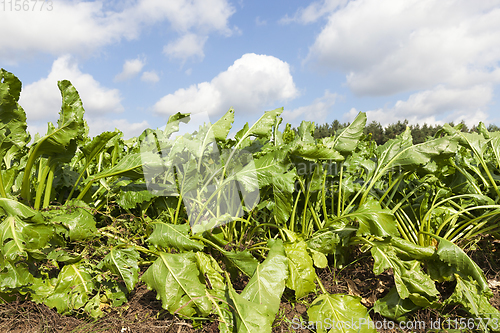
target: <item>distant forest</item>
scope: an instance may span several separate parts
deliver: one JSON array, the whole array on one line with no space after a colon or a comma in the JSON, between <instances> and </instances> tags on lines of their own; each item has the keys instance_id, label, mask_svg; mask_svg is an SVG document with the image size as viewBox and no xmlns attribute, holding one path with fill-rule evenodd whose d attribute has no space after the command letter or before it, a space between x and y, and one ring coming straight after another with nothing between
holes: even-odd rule
<instances>
[{"instance_id":1,"label":"distant forest","mask_svg":"<svg viewBox=\"0 0 500 333\"><path fill-rule=\"evenodd\" d=\"M366 125L364 132L367 136L370 132L372 135L372 139L377 142L378 145L381 145L405 131L406 127L409 126L412 134L414 144L423 143L428 137L432 137L443 127L440 125L429 125L425 124L421 126L419 124L413 125L408 125L408 120L404 120L387 126L384 129L379 122L373 121ZM340 123L337 119L330 124L316 125L314 137L318 139L335 135L335 133L349 125L349 123ZM469 129L463 121L459 124L462 126L461 131L464 132L477 132L476 125ZM491 123L487 128L489 132L500 131L499 127ZM448 123L453 127L456 125L452 122Z\"/></svg>"}]
</instances>

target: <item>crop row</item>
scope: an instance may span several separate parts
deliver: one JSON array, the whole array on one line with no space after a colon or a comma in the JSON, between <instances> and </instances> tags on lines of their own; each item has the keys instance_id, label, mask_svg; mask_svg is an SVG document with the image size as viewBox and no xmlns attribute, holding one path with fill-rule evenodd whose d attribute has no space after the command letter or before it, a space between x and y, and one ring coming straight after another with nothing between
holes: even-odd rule
<instances>
[{"instance_id":1,"label":"crop row","mask_svg":"<svg viewBox=\"0 0 500 333\"><path fill-rule=\"evenodd\" d=\"M270 332L285 288L294 292L296 300L317 293L306 313L310 322L371 320L359 297L327 293L314 269L333 265L340 268L348 263L348 249L355 246L373 255L375 275L391 270L395 286L372 309L390 320L403 320L417 308L440 308L457 303L474 318L486 318L481 329L495 331L500 314L489 302L492 293L482 271L459 246L466 240L487 234L497 237L500 226L500 132L489 132L483 124L478 124L479 133L465 133L447 124L433 137L420 144L413 144L410 129L379 147L364 131L367 116L363 113L333 137L314 139L314 123L304 121L296 130L288 124L280 131L282 108L267 112L252 125L247 124L229 139L235 115L232 109L214 124L204 123L195 132L176 136L180 125L190 120L190 114L174 114L163 129L147 129L139 136L125 141L119 129L89 138L82 101L69 81L58 82L63 101L57 125L49 123L46 135L29 138L24 109L18 104L22 83L12 74L2 69L0 76L0 297L7 302L18 295L55 308L63 314L85 313L96 318L104 315L108 308L123 305L140 280L157 293L164 309L197 322L207 317L218 318L220 332ZM454 293L445 299L438 291L436 282L455 281ZM242 273L250 279L241 294L234 290L233 283ZM372 325L365 325L359 332L376 332Z\"/></svg>"}]
</instances>

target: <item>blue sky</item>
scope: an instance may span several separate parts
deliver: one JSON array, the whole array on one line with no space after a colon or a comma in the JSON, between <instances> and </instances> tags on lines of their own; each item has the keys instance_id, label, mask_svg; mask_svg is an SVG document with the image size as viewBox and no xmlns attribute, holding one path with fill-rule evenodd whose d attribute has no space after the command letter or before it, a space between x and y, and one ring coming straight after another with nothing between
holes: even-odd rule
<instances>
[{"instance_id":1,"label":"blue sky","mask_svg":"<svg viewBox=\"0 0 500 333\"><path fill-rule=\"evenodd\" d=\"M375 120L384 125L407 119L412 123L440 123L464 120L469 126L480 122L500 124L499 100L500 90L500 1L438 0L334 0L312 1L147 0L101 1L40 0L29 4L36 10L17 11L13 4L0 5L0 66L18 76L24 84L20 102L27 114L30 132L45 133L47 121L57 121L60 104L57 80L69 79L81 94L92 136L117 127L128 137L139 135L143 129L162 127L170 115L179 111L208 114L210 120L215 121L232 106L236 112L235 130L258 119L264 111L284 106L283 119L296 127L303 119L322 124L334 120L351 121L359 111L367 112L369 121Z\"/></svg>"}]
</instances>

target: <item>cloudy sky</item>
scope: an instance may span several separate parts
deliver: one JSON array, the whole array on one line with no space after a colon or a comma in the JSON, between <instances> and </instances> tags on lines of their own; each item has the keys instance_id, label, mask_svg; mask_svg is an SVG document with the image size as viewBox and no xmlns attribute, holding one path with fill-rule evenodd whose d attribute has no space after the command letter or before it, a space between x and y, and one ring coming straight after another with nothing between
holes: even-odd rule
<instances>
[{"instance_id":1,"label":"cloudy sky","mask_svg":"<svg viewBox=\"0 0 500 333\"><path fill-rule=\"evenodd\" d=\"M0 3L0 66L18 76L24 84L20 102L26 111L31 132L46 132L46 121L57 121L61 98L57 86L57 80L69 79L81 94L92 135L119 127L127 137L138 135L146 128L163 127L168 116L177 112L205 113L214 122L232 106L236 112L236 129L259 118L264 111L284 106L283 120L297 126L302 119L320 123L352 120L359 111L367 111L369 121L375 120L384 125L406 119L413 123L440 123L464 120L469 126L480 122L500 124L500 1L490 0L359 0L287 1L235 0L113 0L103 1L39 0L23 8Z\"/></svg>"}]
</instances>

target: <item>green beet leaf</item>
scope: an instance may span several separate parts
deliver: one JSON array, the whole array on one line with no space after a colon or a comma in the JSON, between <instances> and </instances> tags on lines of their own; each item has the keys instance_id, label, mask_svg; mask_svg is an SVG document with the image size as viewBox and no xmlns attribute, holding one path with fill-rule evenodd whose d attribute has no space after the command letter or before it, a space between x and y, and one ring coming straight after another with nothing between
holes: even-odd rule
<instances>
[{"instance_id":1,"label":"green beet leaf","mask_svg":"<svg viewBox=\"0 0 500 333\"><path fill-rule=\"evenodd\" d=\"M10 260L15 260L21 257L26 257L25 247L26 243L24 236L22 232L22 226L23 222L18 218L13 216L9 216L0 224L0 228L1 254L5 257Z\"/></svg>"},{"instance_id":2,"label":"green beet leaf","mask_svg":"<svg viewBox=\"0 0 500 333\"><path fill-rule=\"evenodd\" d=\"M381 208L380 203L376 200L370 197L353 213L351 215L359 221L359 228L356 234L357 236L364 235L371 235L383 237L390 236L399 236L399 232L397 229L394 216L389 209Z\"/></svg>"},{"instance_id":3,"label":"green beet leaf","mask_svg":"<svg viewBox=\"0 0 500 333\"><path fill-rule=\"evenodd\" d=\"M43 219L40 214L31 208L18 201L6 198L0 198L0 208L4 211L6 215L11 216L17 216L23 220L30 219L34 220L34 221L42 223Z\"/></svg>"},{"instance_id":4,"label":"green beet leaf","mask_svg":"<svg viewBox=\"0 0 500 333\"><path fill-rule=\"evenodd\" d=\"M445 305L452 304L461 304L470 315L473 318L482 318L482 322L478 320L474 323L481 325L483 331L487 332L491 330L496 332L500 331L499 322L500 324L500 312L488 302L491 295L491 291L484 291L482 286L472 279L468 278L463 278L456 273L455 276L457 283L453 293L444 303Z\"/></svg>"},{"instance_id":5,"label":"green beet leaf","mask_svg":"<svg viewBox=\"0 0 500 333\"><path fill-rule=\"evenodd\" d=\"M275 314L269 309L267 305L261 305L247 300L237 293L229 282L228 289L228 297L235 320L236 326L236 332L241 333L251 333L255 332L264 333L272 333L272 324L275 318Z\"/></svg>"},{"instance_id":6,"label":"green beet leaf","mask_svg":"<svg viewBox=\"0 0 500 333\"><path fill-rule=\"evenodd\" d=\"M94 290L94 280L89 269L80 263L64 266L60 272L56 281L50 293L46 297L40 298L32 297L37 301L42 302L48 306L57 308L58 312L62 314L68 314L73 310L80 308L86 304ZM38 294L36 289L33 293Z\"/></svg>"},{"instance_id":7,"label":"green beet leaf","mask_svg":"<svg viewBox=\"0 0 500 333\"><path fill-rule=\"evenodd\" d=\"M161 300L163 308L167 310L172 314L177 313L189 317L199 313L204 316L208 315L211 310L211 306L207 296L207 291L205 286L202 282L198 268L194 252L189 252L178 254L171 254L160 252L157 260L149 267L141 278L146 284L149 289L154 289L157 293L157 299Z\"/></svg>"},{"instance_id":8,"label":"green beet leaf","mask_svg":"<svg viewBox=\"0 0 500 333\"><path fill-rule=\"evenodd\" d=\"M329 330L331 332L354 333L376 333L375 327L369 315L367 310L360 302L361 298L353 296L341 294L322 294L313 301L307 312L309 317L309 323L315 323L317 333L325 333Z\"/></svg>"},{"instance_id":9,"label":"green beet leaf","mask_svg":"<svg viewBox=\"0 0 500 333\"><path fill-rule=\"evenodd\" d=\"M367 120L366 113L360 112L349 126L342 130L340 134L334 138L333 137L323 138L323 144L328 147L336 150L343 154L348 154L353 152L357 146L360 139L363 134Z\"/></svg>"},{"instance_id":10,"label":"green beet leaf","mask_svg":"<svg viewBox=\"0 0 500 333\"><path fill-rule=\"evenodd\" d=\"M0 68L0 158L1 164L5 163L5 171L0 169L0 197L7 197L12 192L12 184L9 184L8 177L13 181L13 177L19 173L19 168L12 168L12 161L22 156L30 139L30 135L27 131L26 115L23 109L18 103L22 86L20 80L11 73Z\"/></svg>"},{"instance_id":11,"label":"green beet leaf","mask_svg":"<svg viewBox=\"0 0 500 333\"><path fill-rule=\"evenodd\" d=\"M386 242L373 242L374 245L371 250L372 255L374 259L374 265L373 270L376 275L380 274L385 270L390 268L393 270L394 280L399 296L403 299L410 298L411 301L417 305L424 307L433 305L437 298L438 292L433 281L428 275L423 272L420 262L416 260L408 260L412 257L408 253L404 253L400 248L396 248Z\"/></svg>"},{"instance_id":12,"label":"green beet leaf","mask_svg":"<svg viewBox=\"0 0 500 333\"><path fill-rule=\"evenodd\" d=\"M21 195L25 200L30 201L30 182L31 170L38 157L42 155L50 156L65 155L73 155L76 149L76 145L71 143L82 139L86 128L85 122L83 118L84 112L83 105L78 93L68 80L58 81L58 86L61 92L62 98L62 105L58 122L58 126L44 136L34 142L30 149L23 179Z\"/></svg>"},{"instance_id":13,"label":"green beet leaf","mask_svg":"<svg viewBox=\"0 0 500 333\"><path fill-rule=\"evenodd\" d=\"M307 250L307 244L302 240L292 243L284 244L286 254L288 261L289 276L286 282L287 287L295 291L295 295L297 299L304 297L311 292L315 291L316 287L315 283L316 275L312 260Z\"/></svg>"},{"instance_id":14,"label":"green beet leaf","mask_svg":"<svg viewBox=\"0 0 500 333\"><path fill-rule=\"evenodd\" d=\"M97 234L96 223L94 217L91 213L90 207L80 200L72 200L60 209L50 211L43 214L48 216L52 223L63 225L66 230L65 234L73 241L84 240L93 237Z\"/></svg>"},{"instance_id":15,"label":"green beet leaf","mask_svg":"<svg viewBox=\"0 0 500 333\"><path fill-rule=\"evenodd\" d=\"M470 277L477 282L480 287L482 292L491 292L485 277L482 271L474 261L468 256L467 256L463 250L453 243L443 238L436 236L432 236L439 240L437 252L438 258L452 268L452 270L460 275L464 278Z\"/></svg>"},{"instance_id":16,"label":"green beet leaf","mask_svg":"<svg viewBox=\"0 0 500 333\"><path fill-rule=\"evenodd\" d=\"M229 133L232 127L232 125L234 121L234 108L233 110L232 108L228 110L224 116L220 118L217 122L213 124L212 129L215 139L221 141L226 140L227 136Z\"/></svg>"},{"instance_id":17,"label":"green beet leaf","mask_svg":"<svg viewBox=\"0 0 500 333\"><path fill-rule=\"evenodd\" d=\"M403 299L400 297L395 287L390 289L388 294L382 298L377 300L374 305L373 310L383 316L390 319L398 321L406 321L407 319L406 314L410 313L416 310L421 308L413 303L409 298Z\"/></svg>"},{"instance_id":18,"label":"green beet leaf","mask_svg":"<svg viewBox=\"0 0 500 333\"><path fill-rule=\"evenodd\" d=\"M152 228L153 230L147 241L154 246L162 248L174 248L181 251L188 251L192 250L197 251L201 251L205 247L201 243L189 238L189 232L190 226L186 223L178 225L160 222L152 222L147 226Z\"/></svg>"},{"instance_id":19,"label":"green beet leaf","mask_svg":"<svg viewBox=\"0 0 500 333\"><path fill-rule=\"evenodd\" d=\"M264 262L258 266L254 274L241 294L244 299L260 305L265 305L275 314L278 312L281 299L285 286L285 283L288 277L288 260L285 253L283 244L281 240L276 240L271 243L269 252Z\"/></svg>"},{"instance_id":20,"label":"green beet leaf","mask_svg":"<svg viewBox=\"0 0 500 333\"><path fill-rule=\"evenodd\" d=\"M8 216L0 225L0 253L8 259L13 261L26 256L26 250L37 250L43 248L48 242L54 233L54 229L52 225L25 222L16 216Z\"/></svg>"},{"instance_id":21,"label":"green beet leaf","mask_svg":"<svg viewBox=\"0 0 500 333\"><path fill-rule=\"evenodd\" d=\"M135 249L131 248L119 249L121 248L111 248L108 254L104 257L102 261L99 265L99 268L105 267L113 273L117 275L124 281L128 291L131 292L134 288L139 279L138 276L139 269L138 264L138 260L140 259L140 255Z\"/></svg>"},{"instance_id":22,"label":"green beet leaf","mask_svg":"<svg viewBox=\"0 0 500 333\"><path fill-rule=\"evenodd\" d=\"M250 277L253 275L256 270L259 263L252 255L248 250L240 251L227 251L220 249L221 253L225 256L224 260L231 274L236 274L235 268Z\"/></svg>"},{"instance_id":23,"label":"green beet leaf","mask_svg":"<svg viewBox=\"0 0 500 333\"><path fill-rule=\"evenodd\" d=\"M118 196L117 202L122 208L127 209L131 209L136 208L137 204L140 204L146 201L149 201L157 196L152 193L152 192L148 190L146 184L142 183L135 184L133 183L121 187Z\"/></svg>"},{"instance_id":24,"label":"green beet leaf","mask_svg":"<svg viewBox=\"0 0 500 333\"><path fill-rule=\"evenodd\" d=\"M28 264L21 262L17 263L13 263L9 261L2 258L0 261L0 291L8 291L17 289L26 286L30 285L33 281L33 277L29 271Z\"/></svg>"},{"instance_id":25,"label":"green beet leaf","mask_svg":"<svg viewBox=\"0 0 500 333\"><path fill-rule=\"evenodd\" d=\"M219 332L224 333L233 332L233 316L228 304L225 299L227 290L223 275L224 273L217 262L213 257L208 255L203 252L195 252L198 267L205 278L205 283L209 284L209 294L207 295L213 306L213 313L219 316Z\"/></svg>"}]
</instances>

